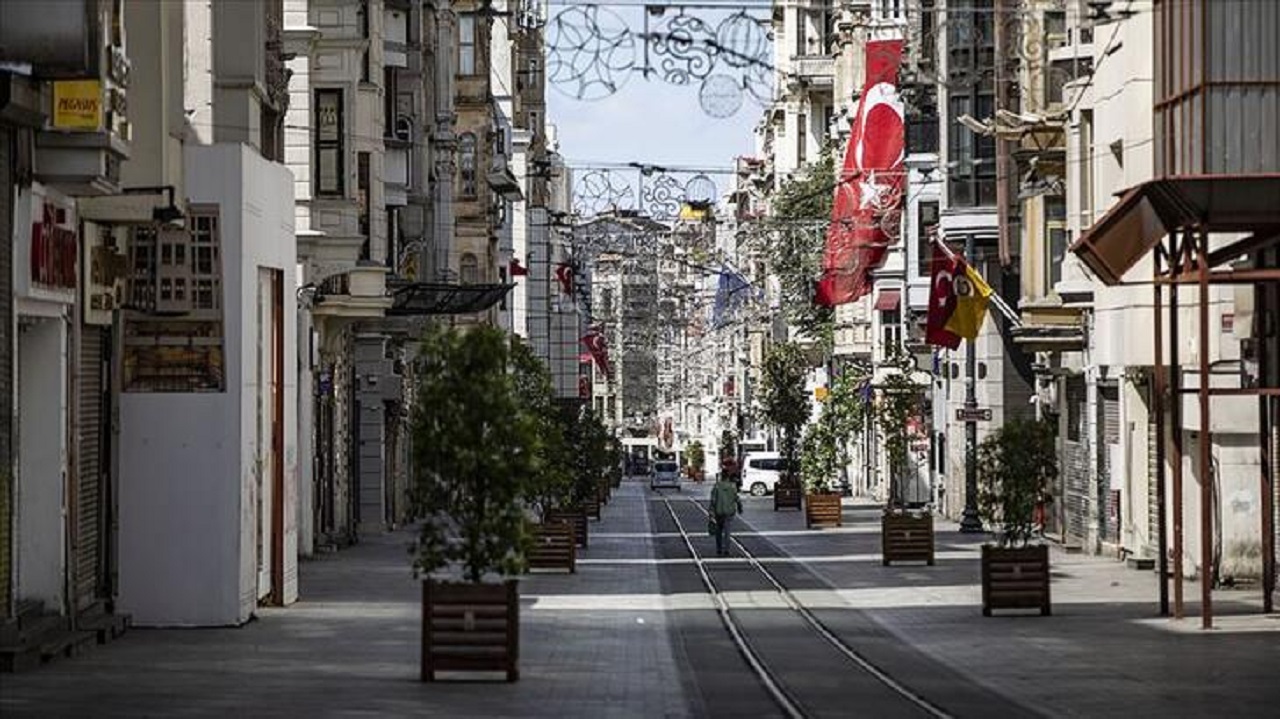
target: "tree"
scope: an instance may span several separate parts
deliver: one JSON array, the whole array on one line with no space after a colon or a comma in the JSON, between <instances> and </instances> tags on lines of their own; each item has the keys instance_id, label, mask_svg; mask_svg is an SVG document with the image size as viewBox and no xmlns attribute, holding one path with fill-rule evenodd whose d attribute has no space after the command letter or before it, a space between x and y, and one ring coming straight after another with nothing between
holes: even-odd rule
<instances>
[{"instance_id":1,"label":"tree","mask_svg":"<svg viewBox=\"0 0 1280 719\"><path fill-rule=\"evenodd\" d=\"M805 354L795 342L783 342L774 345L766 354L763 365L760 393L761 408L765 421L780 432L782 440L782 452L790 472L796 465L800 433L810 415L809 397L804 385L808 367Z\"/></svg>"},{"instance_id":2,"label":"tree","mask_svg":"<svg viewBox=\"0 0 1280 719\"><path fill-rule=\"evenodd\" d=\"M890 354L881 366L887 370L880 385L875 407L875 414L887 457L890 480L890 504L902 503L902 479L910 470L909 458L911 443L919 437L918 430L923 421L923 399L920 386L914 381L915 366L911 357L900 349L890 347Z\"/></svg>"},{"instance_id":3,"label":"tree","mask_svg":"<svg viewBox=\"0 0 1280 719\"><path fill-rule=\"evenodd\" d=\"M701 441L694 441L685 449L685 456L687 465L691 470L691 477L698 478L703 470L705 465L705 452Z\"/></svg>"},{"instance_id":4,"label":"tree","mask_svg":"<svg viewBox=\"0 0 1280 719\"><path fill-rule=\"evenodd\" d=\"M534 425L537 443L533 453L534 467L528 479L525 495L542 518L549 509L564 505L568 501L572 486L574 457L567 439L561 411L557 404L548 367L520 337L511 337L511 372L516 393Z\"/></svg>"},{"instance_id":5,"label":"tree","mask_svg":"<svg viewBox=\"0 0 1280 719\"><path fill-rule=\"evenodd\" d=\"M1035 512L1037 505L1051 500L1051 487L1059 472L1055 428L1050 422L1039 420L1011 419L981 442L977 451L977 466L979 478L978 509L988 526L1000 527L999 546L1024 546L1035 532Z\"/></svg>"},{"instance_id":6,"label":"tree","mask_svg":"<svg viewBox=\"0 0 1280 719\"><path fill-rule=\"evenodd\" d=\"M772 271L779 279L782 297L782 308L789 322L829 349L834 341L834 310L813 304L813 282L820 276L825 243L825 232L831 216L835 174L834 145L828 144L814 162L801 168L793 177L784 182L772 199L769 256Z\"/></svg>"},{"instance_id":7,"label":"tree","mask_svg":"<svg viewBox=\"0 0 1280 719\"><path fill-rule=\"evenodd\" d=\"M517 574L523 569L526 538L522 502L526 480L537 472L538 439L536 422L516 395L514 375L508 371L510 348L505 333L495 328L482 327L463 332L436 328L425 334L419 359L418 394L413 419L414 480L412 498L415 514L423 519L415 551L415 571L429 574L458 563L469 581L478 582L488 573Z\"/></svg>"},{"instance_id":8,"label":"tree","mask_svg":"<svg viewBox=\"0 0 1280 719\"><path fill-rule=\"evenodd\" d=\"M572 459L571 463L572 473L570 500L575 503L586 501L594 497L601 480L609 479L616 456L611 446L614 440L610 435L608 429L589 406L566 405L562 410L562 420Z\"/></svg>"},{"instance_id":9,"label":"tree","mask_svg":"<svg viewBox=\"0 0 1280 719\"><path fill-rule=\"evenodd\" d=\"M804 438L801 450L801 473L811 491L823 491L830 488L830 483L848 463L848 443L851 437L861 432L865 426L869 405L861 390L866 379L847 371L835 379L828 394L822 403L822 412L818 420L809 426Z\"/></svg>"}]
</instances>

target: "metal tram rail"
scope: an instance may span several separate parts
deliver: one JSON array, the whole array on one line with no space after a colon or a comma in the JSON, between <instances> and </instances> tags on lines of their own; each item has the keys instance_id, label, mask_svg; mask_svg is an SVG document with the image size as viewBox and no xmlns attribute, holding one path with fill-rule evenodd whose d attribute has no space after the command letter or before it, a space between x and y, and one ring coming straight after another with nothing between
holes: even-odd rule
<instances>
[{"instance_id":1,"label":"metal tram rail","mask_svg":"<svg viewBox=\"0 0 1280 719\"><path fill-rule=\"evenodd\" d=\"M798 719L809 716L802 704L764 662L733 615L733 609L708 572L702 556L696 551L689 535L672 505L671 498L664 497L663 502L694 562L704 586L713 599L722 622L738 650L780 709L789 717ZM806 607L737 538L731 537L733 543L756 571L760 573L777 592L788 608L796 612L817 635L861 670L928 715L940 719L952 719L952 715L902 684L877 667L837 636ZM707 510L698 500L687 498L704 516L710 516Z\"/></svg>"}]
</instances>

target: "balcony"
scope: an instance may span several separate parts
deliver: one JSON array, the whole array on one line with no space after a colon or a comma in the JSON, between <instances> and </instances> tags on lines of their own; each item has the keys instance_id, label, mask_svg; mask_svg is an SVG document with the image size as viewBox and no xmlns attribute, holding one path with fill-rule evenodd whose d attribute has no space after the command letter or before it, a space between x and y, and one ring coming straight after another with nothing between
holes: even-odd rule
<instances>
[{"instance_id":1,"label":"balcony","mask_svg":"<svg viewBox=\"0 0 1280 719\"><path fill-rule=\"evenodd\" d=\"M319 285L312 311L313 316L356 319L383 317L388 309L392 308L393 301L387 292L386 283L387 267L370 265L356 267L346 272L329 277Z\"/></svg>"},{"instance_id":2,"label":"balcony","mask_svg":"<svg viewBox=\"0 0 1280 719\"><path fill-rule=\"evenodd\" d=\"M797 79L804 81L819 87L831 88L834 84L834 58L828 55L805 55L803 56L792 56L791 61L792 70Z\"/></svg>"}]
</instances>

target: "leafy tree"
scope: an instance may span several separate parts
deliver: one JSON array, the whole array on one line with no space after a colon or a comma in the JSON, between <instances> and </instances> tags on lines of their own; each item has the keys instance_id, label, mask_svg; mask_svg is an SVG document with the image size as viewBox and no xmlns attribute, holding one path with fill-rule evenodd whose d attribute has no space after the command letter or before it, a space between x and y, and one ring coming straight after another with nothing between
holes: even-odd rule
<instances>
[{"instance_id":1,"label":"leafy tree","mask_svg":"<svg viewBox=\"0 0 1280 719\"><path fill-rule=\"evenodd\" d=\"M514 375L507 370L510 348L505 333L495 328L482 327L463 332L450 329L431 328L424 337L419 360L418 395L413 418L414 479L412 501L416 516L424 518L415 550L414 571L429 574L458 563L468 581L477 582L488 573L511 575L522 572L527 539L522 503L526 480L538 471L538 425L516 394Z\"/></svg>"},{"instance_id":2,"label":"leafy tree","mask_svg":"<svg viewBox=\"0 0 1280 719\"><path fill-rule=\"evenodd\" d=\"M512 337L511 342L511 373L516 393L534 425L538 442L533 454L535 466L528 479L526 497L542 518L547 510L565 504L570 494L573 479L571 468L574 462L574 457L566 437L561 411L557 404L548 367L520 337Z\"/></svg>"},{"instance_id":3,"label":"leafy tree","mask_svg":"<svg viewBox=\"0 0 1280 719\"><path fill-rule=\"evenodd\" d=\"M818 420L810 425L805 434L801 449L801 472L807 486L813 491L823 491L830 488L829 484L849 462L848 441L864 429L870 406L861 391L864 379L853 373L847 372L840 375L832 384L831 391L824 400L822 412Z\"/></svg>"},{"instance_id":4,"label":"leafy tree","mask_svg":"<svg viewBox=\"0 0 1280 719\"><path fill-rule=\"evenodd\" d=\"M792 342L783 342L773 345L766 354L763 365L760 398L763 418L780 432L782 440L782 453L789 467L795 467L801 431L810 416L809 397L804 385L809 363L799 345Z\"/></svg>"},{"instance_id":5,"label":"leafy tree","mask_svg":"<svg viewBox=\"0 0 1280 719\"><path fill-rule=\"evenodd\" d=\"M1035 511L1037 504L1051 500L1050 488L1059 471L1055 429L1050 422L1039 420L1011 419L981 442L977 451L977 466L979 478L978 506L980 514L989 526L999 527L999 546L1024 546L1035 531Z\"/></svg>"},{"instance_id":6,"label":"leafy tree","mask_svg":"<svg viewBox=\"0 0 1280 719\"><path fill-rule=\"evenodd\" d=\"M882 365L887 371L879 388L875 412L888 462L890 478L890 504L902 502L902 478L910 471L909 456L911 444L917 435L913 428L921 426L924 411L922 388L914 381L915 366L911 357L900 349L890 348L890 354Z\"/></svg>"},{"instance_id":7,"label":"leafy tree","mask_svg":"<svg viewBox=\"0 0 1280 719\"><path fill-rule=\"evenodd\" d=\"M586 501L594 497L600 482L609 479L616 461L615 450L610 448L614 441L605 425L589 406L566 405L562 410L562 422L572 457L571 465L573 473L569 500L575 503Z\"/></svg>"},{"instance_id":8,"label":"leafy tree","mask_svg":"<svg viewBox=\"0 0 1280 719\"><path fill-rule=\"evenodd\" d=\"M829 349L834 343L834 310L813 304L812 300L813 282L820 276L826 229L830 219L836 175L834 145L828 145L814 162L802 168L781 186L772 199L772 219L769 257L772 270L779 280L782 296L782 307L788 321Z\"/></svg>"},{"instance_id":9,"label":"leafy tree","mask_svg":"<svg viewBox=\"0 0 1280 719\"><path fill-rule=\"evenodd\" d=\"M705 452L701 441L694 441L685 449L685 456L687 465L696 473L702 471L705 465Z\"/></svg>"}]
</instances>

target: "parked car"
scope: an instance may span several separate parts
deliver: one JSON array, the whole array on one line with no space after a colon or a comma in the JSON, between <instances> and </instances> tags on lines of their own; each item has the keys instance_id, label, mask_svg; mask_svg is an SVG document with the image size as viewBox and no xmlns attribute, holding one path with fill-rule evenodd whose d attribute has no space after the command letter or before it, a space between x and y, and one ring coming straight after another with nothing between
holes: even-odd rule
<instances>
[{"instance_id":1,"label":"parked car","mask_svg":"<svg viewBox=\"0 0 1280 719\"><path fill-rule=\"evenodd\" d=\"M650 478L650 488L654 490L665 487L672 487L679 489L681 485L679 465L675 460L660 460L653 463Z\"/></svg>"},{"instance_id":2,"label":"parked car","mask_svg":"<svg viewBox=\"0 0 1280 719\"><path fill-rule=\"evenodd\" d=\"M749 452L744 455L740 486L754 496L766 496L773 492L776 484L782 477L786 469L786 462L778 452Z\"/></svg>"}]
</instances>

